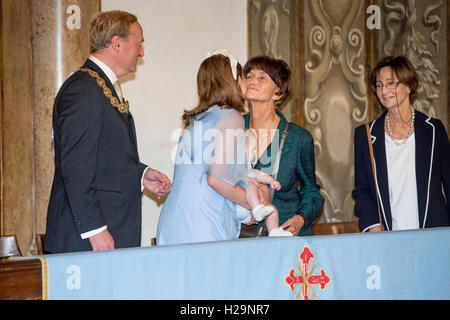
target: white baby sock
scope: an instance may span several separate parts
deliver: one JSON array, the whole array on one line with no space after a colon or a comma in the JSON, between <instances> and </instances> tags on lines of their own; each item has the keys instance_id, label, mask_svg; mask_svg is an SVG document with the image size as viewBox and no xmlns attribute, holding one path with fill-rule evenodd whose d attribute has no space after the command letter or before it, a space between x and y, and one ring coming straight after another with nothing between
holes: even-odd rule
<instances>
[{"instance_id":1,"label":"white baby sock","mask_svg":"<svg viewBox=\"0 0 450 320\"><path fill-rule=\"evenodd\" d=\"M282 237L293 236L293 234L291 232L283 230L280 226L279 228L272 229L269 233L269 237Z\"/></svg>"},{"instance_id":2,"label":"white baby sock","mask_svg":"<svg viewBox=\"0 0 450 320\"><path fill-rule=\"evenodd\" d=\"M253 215L256 221L262 221L263 219L274 211L274 207L270 206L265 206L261 204L252 209L252 211Z\"/></svg>"}]
</instances>

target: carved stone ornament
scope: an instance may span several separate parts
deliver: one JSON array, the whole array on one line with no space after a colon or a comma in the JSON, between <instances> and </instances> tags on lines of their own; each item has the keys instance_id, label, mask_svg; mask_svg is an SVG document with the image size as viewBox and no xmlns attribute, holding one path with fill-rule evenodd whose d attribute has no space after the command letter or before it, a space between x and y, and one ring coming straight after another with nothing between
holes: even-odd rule
<instances>
[{"instance_id":1,"label":"carved stone ornament","mask_svg":"<svg viewBox=\"0 0 450 320\"><path fill-rule=\"evenodd\" d=\"M433 117L437 117L436 102L439 97L441 87L441 83L440 79L441 75L437 64L438 56L440 52L440 44L437 37L442 27L442 21L439 15L439 11L443 6L443 0L427 1L425 9L421 15L417 5L416 0L400 1L393 1L383 0L383 8L385 15L386 40L383 46L383 55L403 55L410 59L418 74L419 78L419 86L417 96L414 102L414 107L428 114ZM423 27L419 24L422 18Z\"/></svg>"},{"instance_id":2,"label":"carved stone ornament","mask_svg":"<svg viewBox=\"0 0 450 320\"><path fill-rule=\"evenodd\" d=\"M313 135L316 148L316 174L318 182L321 186L321 193L325 198L325 204L321 220L328 222L348 221L354 219L353 210L353 200L351 194L353 187L353 142L352 133L355 126L366 121L368 110L367 89L365 71L365 40L364 36L365 18L365 2L358 0L336 1L310 0L305 7L305 31L309 30L305 35L306 54L305 59L305 95L304 110L305 126Z\"/></svg>"}]
</instances>

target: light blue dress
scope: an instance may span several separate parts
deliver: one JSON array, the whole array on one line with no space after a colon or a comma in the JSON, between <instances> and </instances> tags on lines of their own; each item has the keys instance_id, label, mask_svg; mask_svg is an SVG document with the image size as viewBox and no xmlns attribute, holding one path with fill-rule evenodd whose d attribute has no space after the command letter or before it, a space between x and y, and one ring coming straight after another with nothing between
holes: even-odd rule
<instances>
[{"instance_id":1,"label":"light blue dress","mask_svg":"<svg viewBox=\"0 0 450 320\"><path fill-rule=\"evenodd\" d=\"M244 135L244 120L240 113L233 109L222 109L218 106L214 105L204 112L192 117L191 122L184 134L179 140L175 162L174 175L171 190L163 206L159 219L157 231L157 244L161 245L238 239L240 231L240 222L236 212L236 204L216 192L207 182L207 177L212 176L222 180L234 186L239 185L245 189L247 185L247 158L245 154Z\"/></svg>"}]
</instances>

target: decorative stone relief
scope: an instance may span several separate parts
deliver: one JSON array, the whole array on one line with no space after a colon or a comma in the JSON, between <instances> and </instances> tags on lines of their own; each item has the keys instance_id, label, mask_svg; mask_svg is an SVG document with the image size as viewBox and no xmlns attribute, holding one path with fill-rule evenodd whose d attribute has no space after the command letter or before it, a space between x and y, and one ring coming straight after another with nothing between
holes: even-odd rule
<instances>
[{"instance_id":1,"label":"decorative stone relief","mask_svg":"<svg viewBox=\"0 0 450 320\"><path fill-rule=\"evenodd\" d=\"M291 44L291 10L292 0L250 0L248 7L250 13L249 18L249 58L258 55L267 55L278 59L282 59L290 64L291 54L290 56ZM292 108L291 103L289 100L283 107L282 111L288 120L292 120Z\"/></svg>"},{"instance_id":2,"label":"decorative stone relief","mask_svg":"<svg viewBox=\"0 0 450 320\"><path fill-rule=\"evenodd\" d=\"M318 182L321 186L321 192L325 199L324 210L319 222L335 222L356 220L353 211L354 202L351 195L353 188L353 131L356 126L367 121L368 107L365 62L365 2L360 0L334 1L310 0L305 3L304 22L305 38L305 88L304 112L305 128L309 130L314 137L316 148L316 173Z\"/></svg>"},{"instance_id":3,"label":"decorative stone relief","mask_svg":"<svg viewBox=\"0 0 450 320\"><path fill-rule=\"evenodd\" d=\"M446 43L446 20L447 4L442 0L396 0L392 1L383 0L382 5L384 25L380 33L380 46L381 56L392 55L404 55L409 58L416 69L419 77L419 87L417 97L414 103L415 108L432 116L440 118L446 123L448 108L446 95L447 81L447 48L440 43Z\"/></svg>"}]
</instances>

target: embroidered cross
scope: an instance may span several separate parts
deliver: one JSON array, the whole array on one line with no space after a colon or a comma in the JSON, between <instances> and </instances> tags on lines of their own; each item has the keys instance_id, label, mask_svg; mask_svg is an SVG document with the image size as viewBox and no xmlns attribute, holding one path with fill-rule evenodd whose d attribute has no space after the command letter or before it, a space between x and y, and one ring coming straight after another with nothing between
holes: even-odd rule
<instances>
[{"instance_id":1,"label":"embroidered cross","mask_svg":"<svg viewBox=\"0 0 450 320\"><path fill-rule=\"evenodd\" d=\"M296 285L300 285L301 288L295 299L299 299L302 294L304 300L309 300L310 298L308 294L309 290L311 294L311 298L315 299L319 298L315 294L313 290L313 285L319 285L321 290L324 290L330 281L330 279L322 268L320 271L320 274L313 274L314 270L317 266L317 264L313 264L311 270L309 270L310 266L310 262L315 258L308 246L305 246L298 258L304 263L296 265L301 273L297 276L294 269L291 269L288 276L285 277L284 281L289 287L291 291L294 291Z\"/></svg>"}]
</instances>

